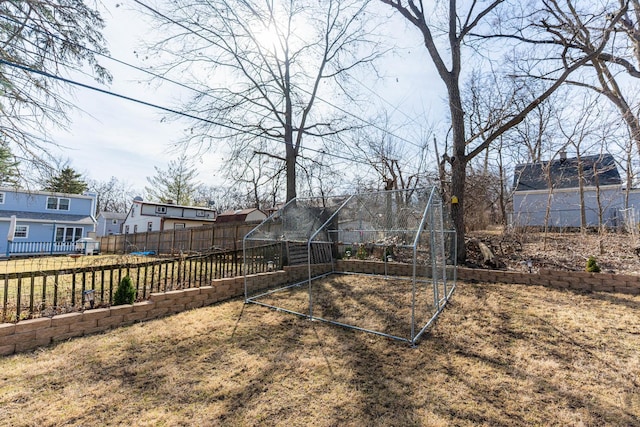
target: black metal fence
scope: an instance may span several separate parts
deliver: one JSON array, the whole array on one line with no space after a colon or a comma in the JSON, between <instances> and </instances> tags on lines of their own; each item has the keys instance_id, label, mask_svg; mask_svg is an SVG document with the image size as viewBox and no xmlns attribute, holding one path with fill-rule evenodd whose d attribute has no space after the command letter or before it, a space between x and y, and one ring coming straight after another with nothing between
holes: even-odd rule
<instances>
[{"instance_id":1,"label":"black metal fence","mask_svg":"<svg viewBox=\"0 0 640 427\"><path fill-rule=\"evenodd\" d=\"M0 302L2 306L0 322L14 322L25 319L48 316L81 310L90 307L109 307L113 302L113 297L122 278L127 276L131 278L136 289L136 301L147 300L151 293L198 287L208 285L215 279L235 277L243 274L244 257L241 250L210 253L206 255L173 257L142 262L103 266L95 266L61 270L37 271L0 274ZM281 258L266 254L281 253L280 245L258 247L246 253L247 261L246 267L248 275L282 267Z\"/></svg>"}]
</instances>

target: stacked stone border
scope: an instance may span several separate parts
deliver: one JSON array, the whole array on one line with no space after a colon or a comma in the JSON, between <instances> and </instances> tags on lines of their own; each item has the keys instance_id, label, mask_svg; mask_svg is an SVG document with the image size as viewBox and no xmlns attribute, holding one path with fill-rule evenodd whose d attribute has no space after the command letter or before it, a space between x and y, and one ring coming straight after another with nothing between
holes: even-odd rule
<instances>
[{"instance_id":1,"label":"stacked stone border","mask_svg":"<svg viewBox=\"0 0 640 427\"><path fill-rule=\"evenodd\" d=\"M215 303L244 295L245 277L212 280L209 286L151 294L149 300L132 304L94 309L21 321L17 323L0 323L0 356L31 350L54 343L119 327L150 320ZM463 282L481 282L533 285L587 292L609 292L640 295L640 276L547 270L532 273L522 272L457 268L457 279ZM308 279L308 265L288 267L284 270L245 276L250 290L269 288ZM338 260L335 267L336 271L355 272L369 274L385 274L385 263L373 261ZM407 264L387 263L387 274L401 276L412 275L412 266ZM312 276L332 271L334 267L330 264L312 265Z\"/></svg>"}]
</instances>

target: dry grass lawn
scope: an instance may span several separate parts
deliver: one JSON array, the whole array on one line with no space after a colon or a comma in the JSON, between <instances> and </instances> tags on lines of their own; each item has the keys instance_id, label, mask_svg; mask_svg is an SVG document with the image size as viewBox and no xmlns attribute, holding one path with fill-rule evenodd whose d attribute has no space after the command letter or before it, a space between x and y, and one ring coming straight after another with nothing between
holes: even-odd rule
<instances>
[{"instance_id":1,"label":"dry grass lawn","mask_svg":"<svg viewBox=\"0 0 640 427\"><path fill-rule=\"evenodd\" d=\"M76 268L93 267L152 261L152 257L137 256L129 255L100 255L72 257L63 255L61 256L53 256L21 258L14 258L6 260L0 260L0 274L5 274L19 272L49 271L52 270L67 270Z\"/></svg>"},{"instance_id":2,"label":"dry grass lawn","mask_svg":"<svg viewBox=\"0 0 640 427\"><path fill-rule=\"evenodd\" d=\"M252 305L246 305L239 299L154 321L74 340L31 353L0 358L0 426L106 425L167 426L193 425L204 426L430 426L465 425L508 426L553 425L565 426L640 426L640 297L614 294L582 294L536 287L461 283L441 318L416 348L379 336L349 330Z\"/></svg>"}]
</instances>

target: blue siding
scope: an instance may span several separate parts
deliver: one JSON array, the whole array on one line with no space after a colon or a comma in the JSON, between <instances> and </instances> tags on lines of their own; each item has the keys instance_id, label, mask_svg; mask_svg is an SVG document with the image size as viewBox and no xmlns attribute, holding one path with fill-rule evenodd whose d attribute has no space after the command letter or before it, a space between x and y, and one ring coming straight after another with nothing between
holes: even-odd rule
<instances>
[{"instance_id":1,"label":"blue siding","mask_svg":"<svg viewBox=\"0 0 640 427\"><path fill-rule=\"evenodd\" d=\"M58 228L68 228L72 230L69 234L63 233L62 241L74 241L81 237L87 237L88 233L95 231L95 196L68 195L55 193L33 192L9 189L0 189L0 192L4 194L3 201L0 205L0 256L6 255L9 247L11 253L46 253L57 252L67 253L73 251L73 244L53 243L61 237L55 233ZM8 233L12 214L17 217L17 227L28 226L28 233L26 237L15 236L10 245ZM56 202L56 208L47 205L49 197Z\"/></svg>"},{"instance_id":2,"label":"blue siding","mask_svg":"<svg viewBox=\"0 0 640 427\"><path fill-rule=\"evenodd\" d=\"M0 190L5 193L5 199L4 204L0 204L0 210L13 211L21 211L35 213L52 214L61 213L73 215L83 215L92 216L96 215L92 211L94 204L94 198L80 197L76 195L63 195L51 193L50 194L42 193L12 192ZM47 201L49 197L69 199L69 210L51 209L47 209Z\"/></svg>"}]
</instances>

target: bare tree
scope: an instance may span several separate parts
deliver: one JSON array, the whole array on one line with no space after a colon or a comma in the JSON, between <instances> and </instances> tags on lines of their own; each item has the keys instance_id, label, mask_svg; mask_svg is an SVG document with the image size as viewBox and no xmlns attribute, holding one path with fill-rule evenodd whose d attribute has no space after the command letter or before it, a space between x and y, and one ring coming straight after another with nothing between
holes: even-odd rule
<instances>
[{"instance_id":1,"label":"bare tree","mask_svg":"<svg viewBox=\"0 0 640 427\"><path fill-rule=\"evenodd\" d=\"M372 63L378 56L378 45L368 30L369 22L364 16L368 1L352 0L327 0L321 2L310 0L267 1L249 0L179 0L163 2L163 11L146 8L162 24L161 29L170 35L151 48L170 58L163 69L167 73L183 72L201 92L186 105L189 111L207 118L195 124L186 143L201 150L218 150L218 140L223 139L234 145L257 147L256 154L283 162L286 175L286 201L296 197L297 167L305 139L316 138L335 134L349 127L333 112L317 107L319 94L329 97L349 94L347 82L349 74L357 68ZM272 141L267 149L262 149L264 141ZM239 161L236 156L229 161Z\"/></svg>"},{"instance_id":2,"label":"bare tree","mask_svg":"<svg viewBox=\"0 0 640 427\"><path fill-rule=\"evenodd\" d=\"M126 213L130 207L132 199L137 195L126 182L122 181L115 177L111 177L108 181L101 181L91 179L87 180L88 187L88 191L96 194L97 203L96 204L96 213L104 212Z\"/></svg>"},{"instance_id":3,"label":"bare tree","mask_svg":"<svg viewBox=\"0 0 640 427\"><path fill-rule=\"evenodd\" d=\"M554 81L530 99L528 103L517 109L506 109L500 114L491 117L482 127L482 132L467 135L465 117L468 108L462 101L460 80L463 67L469 61L463 61L463 46L474 37L481 37L471 32L484 33L482 37L486 40L493 33L495 25L486 25L486 19L499 11L500 7L509 4L504 0L496 0L488 2L469 2L465 12L456 0L450 0L446 2L426 2L422 0L379 0L398 12L419 31L426 49L442 81L446 86L452 133L452 151L448 158L451 168L451 195L458 201L451 206L452 218L457 232L458 260L463 263L466 258L465 244L464 199L467 166L470 160L482 153L505 132L522 122L530 112L543 102L577 69L599 54L606 45L606 40L602 40L595 48L593 53L566 60L562 67L554 72ZM619 14L613 18L609 28L613 28L620 18ZM485 46L478 46L479 51L489 54ZM438 15L444 17L444 22L437 22ZM433 8L443 7L435 12Z\"/></svg>"},{"instance_id":4,"label":"bare tree","mask_svg":"<svg viewBox=\"0 0 640 427\"><path fill-rule=\"evenodd\" d=\"M182 205L191 205L198 186L198 184L195 180L197 176L197 171L184 153L179 158L170 161L166 169L161 169L155 165L156 175L152 177L147 177L150 186L145 187L145 192L148 197L153 200L165 203L172 202Z\"/></svg>"},{"instance_id":5,"label":"bare tree","mask_svg":"<svg viewBox=\"0 0 640 427\"><path fill-rule=\"evenodd\" d=\"M67 112L74 106L69 97L69 88L45 73L66 76L71 72L87 73L86 65L90 66L90 72L100 81L110 81L110 75L97 61L95 52L107 53L101 33L104 24L93 0L22 0L22 1L0 1L0 85L2 92L0 111L0 140L11 145L18 160L32 162L48 157L46 147L48 130L53 126L64 127L68 124Z\"/></svg>"},{"instance_id":6,"label":"bare tree","mask_svg":"<svg viewBox=\"0 0 640 427\"><path fill-rule=\"evenodd\" d=\"M273 206L274 202L281 193L279 190L281 182L285 173L285 168L282 163L268 156L263 156L259 154L264 148L260 149L253 147L245 147L248 151L244 153L236 151L233 155L235 159L232 165L228 166L226 175L234 184L239 189L245 188L246 200L250 202L250 205L258 209L266 207L265 205Z\"/></svg>"},{"instance_id":7,"label":"bare tree","mask_svg":"<svg viewBox=\"0 0 640 427\"><path fill-rule=\"evenodd\" d=\"M231 186L217 185L219 186L205 185L201 185L197 187L194 202L196 206L213 207L219 212L234 209L241 209L250 205L245 198L246 195L241 193L235 185Z\"/></svg>"},{"instance_id":8,"label":"bare tree","mask_svg":"<svg viewBox=\"0 0 640 427\"><path fill-rule=\"evenodd\" d=\"M369 121L378 124L376 128L366 128L358 130L353 134L353 140L351 144L343 144L350 147L346 154L358 159L360 164L368 166L377 178L378 187L387 190L411 189L428 184L429 165L427 161L427 156L430 137L428 133L417 138L423 142L410 144L406 141L395 135L389 113L385 111L378 117ZM365 173L360 166L359 174ZM399 125L395 127L400 129L404 125Z\"/></svg>"},{"instance_id":9,"label":"bare tree","mask_svg":"<svg viewBox=\"0 0 640 427\"><path fill-rule=\"evenodd\" d=\"M631 136L640 152L640 120L634 110L634 91L626 90L620 78L620 74L640 79L640 33L637 28L640 23L640 2L636 0L610 0L602 2L578 2L574 0L547 0L540 3L537 10L527 16L528 25L536 30L535 37L517 28L513 28L510 34L502 35L537 46L554 46L556 51L544 60L565 64L572 61L577 57L589 57L580 73L575 73L567 83L595 91L612 102L629 128ZM544 75L540 78L547 80L552 76Z\"/></svg>"}]
</instances>

